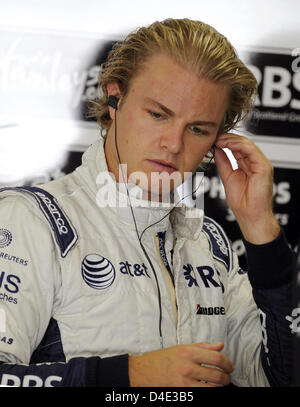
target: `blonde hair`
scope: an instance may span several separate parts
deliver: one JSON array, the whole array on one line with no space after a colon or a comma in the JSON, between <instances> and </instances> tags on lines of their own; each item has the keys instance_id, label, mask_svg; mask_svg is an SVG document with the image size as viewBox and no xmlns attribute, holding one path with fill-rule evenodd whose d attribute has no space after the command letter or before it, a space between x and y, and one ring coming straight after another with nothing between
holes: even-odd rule
<instances>
[{"instance_id":1,"label":"blonde hair","mask_svg":"<svg viewBox=\"0 0 300 407\"><path fill-rule=\"evenodd\" d=\"M212 27L202 22L188 19L167 19L161 22L157 21L147 27L142 27L131 33L121 42L116 43L108 55L107 61L101 67L99 78L99 85L103 91L100 99L91 102L89 117L95 117L102 129L108 129L111 124L107 103L107 84L114 81L118 82L123 101L128 93L132 79L151 56L159 52L166 53L184 66L191 69L200 76L216 82L226 83L230 90L230 96L228 106L223 123L223 127L219 129L219 133L231 131L240 120L244 119L252 108L257 89L257 82L253 74L238 57L236 51L227 39Z\"/></svg>"}]
</instances>

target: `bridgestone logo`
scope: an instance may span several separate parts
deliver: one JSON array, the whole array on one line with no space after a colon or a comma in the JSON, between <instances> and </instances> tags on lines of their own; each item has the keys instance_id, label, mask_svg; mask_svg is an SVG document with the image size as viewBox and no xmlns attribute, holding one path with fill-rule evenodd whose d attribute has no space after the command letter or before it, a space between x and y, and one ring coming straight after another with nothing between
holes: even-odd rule
<instances>
[{"instance_id":1,"label":"bridgestone logo","mask_svg":"<svg viewBox=\"0 0 300 407\"><path fill-rule=\"evenodd\" d=\"M197 310L196 314L199 315L225 315L225 308L223 307L201 307L198 303L197 306Z\"/></svg>"}]
</instances>

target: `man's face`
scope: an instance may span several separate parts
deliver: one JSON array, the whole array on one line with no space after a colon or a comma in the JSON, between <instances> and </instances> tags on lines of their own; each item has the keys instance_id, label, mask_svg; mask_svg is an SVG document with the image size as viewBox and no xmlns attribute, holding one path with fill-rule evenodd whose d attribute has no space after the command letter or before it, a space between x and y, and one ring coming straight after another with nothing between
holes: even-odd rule
<instances>
[{"instance_id":1,"label":"man's face","mask_svg":"<svg viewBox=\"0 0 300 407\"><path fill-rule=\"evenodd\" d=\"M174 176L175 171L179 172L183 181L185 172L194 172L205 155L210 150L216 139L218 130L224 117L228 101L228 89L227 85L216 83L200 77L190 70L182 66L165 54L157 54L150 58L134 78L133 78L127 95L117 112L117 140L121 163L127 164L127 177L137 171L144 173L148 180L148 192L151 188L151 173L164 171ZM123 182L119 177L119 166L114 139L115 113L111 107L110 112L113 122L108 132L105 150L109 171L113 173L118 181ZM117 83L113 82L108 85L108 93L122 98Z\"/></svg>"}]
</instances>

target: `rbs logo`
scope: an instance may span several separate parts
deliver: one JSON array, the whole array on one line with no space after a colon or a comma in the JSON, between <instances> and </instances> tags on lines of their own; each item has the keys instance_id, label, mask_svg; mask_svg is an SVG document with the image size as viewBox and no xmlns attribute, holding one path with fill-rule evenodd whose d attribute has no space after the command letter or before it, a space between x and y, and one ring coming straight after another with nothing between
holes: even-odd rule
<instances>
[{"instance_id":1,"label":"rbs logo","mask_svg":"<svg viewBox=\"0 0 300 407\"><path fill-rule=\"evenodd\" d=\"M3 271L1 272L0 273L0 288L3 288L10 293L18 293L19 289L19 285L21 282L20 278L17 276L12 274L8 274Z\"/></svg>"}]
</instances>

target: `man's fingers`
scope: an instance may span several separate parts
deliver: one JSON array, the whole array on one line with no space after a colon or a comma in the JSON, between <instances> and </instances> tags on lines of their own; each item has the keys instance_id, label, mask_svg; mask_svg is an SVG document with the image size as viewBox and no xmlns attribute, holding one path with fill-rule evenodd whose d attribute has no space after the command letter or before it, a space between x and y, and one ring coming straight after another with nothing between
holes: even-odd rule
<instances>
[{"instance_id":1,"label":"man's fingers","mask_svg":"<svg viewBox=\"0 0 300 407\"><path fill-rule=\"evenodd\" d=\"M198 346L202 348L214 350L222 350L224 346L224 343L222 342L199 342L192 345L197 346Z\"/></svg>"},{"instance_id":2,"label":"man's fingers","mask_svg":"<svg viewBox=\"0 0 300 407\"><path fill-rule=\"evenodd\" d=\"M227 373L231 373L234 369L233 364L230 359L220 352L223 347L223 343L217 343L213 344L205 343L198 343L193 345L198 348L194 355L193 360L196 363L200 365L203 364L217 367L221 369Z\"/></svg>"},{"instance_id":3,"label":"man's fingers","mask_svg":"<svg viewBox=\"0 0 300 407\"><path fill-rule=\"evenodd\" d=\"M205 381L196 381L195 383L197 384L190 386L193 387L216 387L218 386L209 383L203 382Z\"/></svg>"},{"instance_id":4,"label":"man's fingers","mask_svg":"<svg viewBox=\"0 0 300 407\"><path fill-rule=\"evenodd\" d=\"M252 140L246 137L229 133L221 136L217 139L216 145L219 149L226 148L230 149L234 155L240 153L243 158L248 158L251 163L266 163L269 161L264 154Z\"/></svg>"},{"instance_id":5,"label":"man's fingers","mask_svg":"<svg viewBox=\"0 0 300 407\"><path fill-rule=\"evenodd\" d=\"M218 386L210 383L208 383L204 381L194 380L188 385L182 387L214 387L214 388Z\"/></svg>"},{"instance_id":6,"label":"man's fingers","mask_svg":"<svg viewBox=\"0 0 300 407\"><path fill-rule=\"evenodd\" d=\"M228 157L225 152L221 149L216 147L215 152L214 159L220 176L224 185L225 183L226 185L226 181L233 171L231 163Z\"/></svg>"},{"instance_id":7,"label":"man's fingers","mask_svg":"<svg viewBox=\"0 0 300 407\"><path fill-rule=\"evenodd\" d=\"M207 383L221 385L225 386L229 384L230 382L230 374L226 373L219 369L214 368L205 366L199 366L198 371L198 377L200 377L202 381L209 382Z\"/></svg>"},{"instance_id":8,"label":"man's fingers","mask_svg":"<svg viewBox=\"0 0 300 407\"><path fill-rule=\"evenodd\" d=\"M233 365L229 359L221 353L225 343L219 342L211 343L203 342L185 345L177 345L172 347L154 351L140 355L131 355L129 358L129 376L131 386L141 386L145 387L154 385L186 387L213 387L223 385L227 385L230 381L230 374L233 369Z\"/></svg>"}]
</instances>

